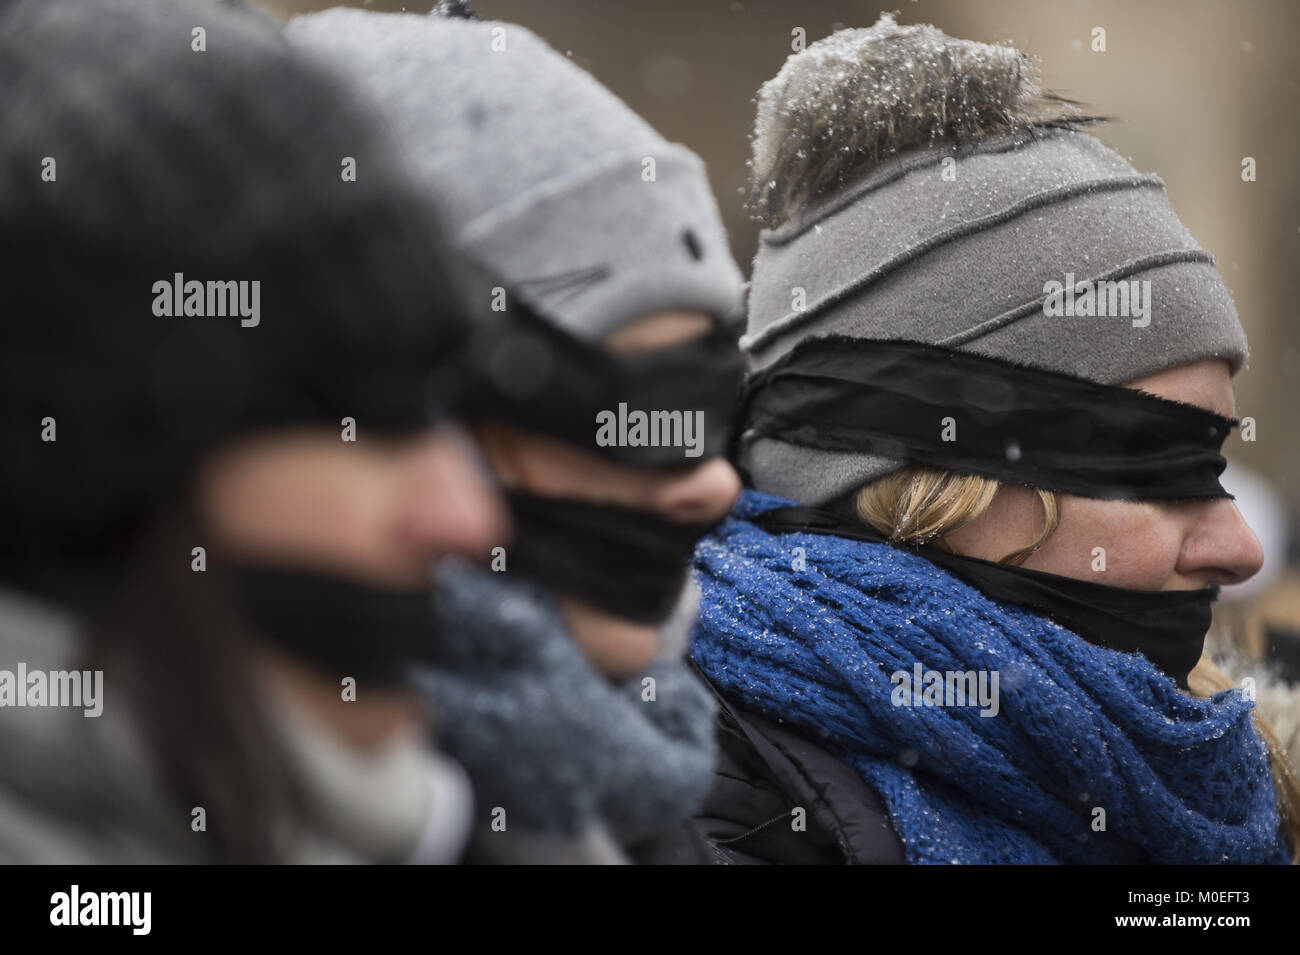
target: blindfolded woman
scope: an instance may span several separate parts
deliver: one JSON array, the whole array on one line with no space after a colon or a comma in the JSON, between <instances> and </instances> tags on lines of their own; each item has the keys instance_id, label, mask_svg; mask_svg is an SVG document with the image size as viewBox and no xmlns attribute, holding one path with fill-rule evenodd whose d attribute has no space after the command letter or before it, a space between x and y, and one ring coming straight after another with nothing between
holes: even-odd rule
<instances>
[{"instance_id":1,"label":"blindfolded woman","mask_svg":"<svg viewBox=\"0 0 1300 955\"><path fill-rule=\"evenodd\" d=\"M1251 577L1261 561L1258 543L1218 481L1235 413L1231 378L1247 360L1246 338L1212 260L1174 216L1159 178L1142 174L1084 130L1090 119L1034 84L1029 58L1013 49L954 39L929 26L898 26L888 15L870 29L842 31L794 56L760 92L751 202L767 224L755 262L745 348L753 370L742 399L737 458L751 485L729 520L695 552L704 598L692 654L723 700L723 761L701 825L728 861L968 863L1282 863L1297 847L1295 780L1247 694L1229 684L1201 652L1217 587Z\"/></svg>"}]
</instances>

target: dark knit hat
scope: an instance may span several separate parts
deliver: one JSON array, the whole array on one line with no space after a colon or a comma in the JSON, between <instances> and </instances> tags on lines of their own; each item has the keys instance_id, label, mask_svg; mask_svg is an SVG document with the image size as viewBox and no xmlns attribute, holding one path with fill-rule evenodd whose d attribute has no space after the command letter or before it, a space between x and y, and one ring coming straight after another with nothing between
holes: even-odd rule
<instances>
[{"instance_id":1,"label":"dark knit hat","mask_svg":"<svg viewBox=\"0 0 1300 955\"><path fill-rule=\"evenodd\" d=\"M0 455L5 460L0 498L0 559L8 569L47 560L101 562L149 510L179 490L204 452L252 429L314 425L340 427L342 417L355 418L358 436L428 425L430 396L462 332L443 275L436 224L358 108L332 79L291 52L273 26L258 16L209 4L136 0L19 0L0 4L0 255L7 272L0 294Z\"/></svg>"},{"instance_id":2,"label":"dark knit hat","mask_svg":"<svg viewBox=\"0 0 1300 955\"><path fill-rule=\"evenodd\" d=\"M806 339L838 334L860 339L911 340L1035 366L1113 386L1199 359L1221 358L1236 372L1246 361L1248 347L1231 298L1212 262L1173 213L1160 178L1140 172L1082 129L1078 108L1037 88L1031 59L1013 48L955 39L930 26L900 26L887 14L873 28L842 30L794 55L761 90L753 148L753 207L768 222L754 263L747 335L740 341L754 370L768 367ZM739 460L758 489L813 504L824 503L905 465L899 458L799 446L767 436L742 441ZM1149 282L1143 315L1054 314L1066 285Z\"/></svg>"}]
</instances>

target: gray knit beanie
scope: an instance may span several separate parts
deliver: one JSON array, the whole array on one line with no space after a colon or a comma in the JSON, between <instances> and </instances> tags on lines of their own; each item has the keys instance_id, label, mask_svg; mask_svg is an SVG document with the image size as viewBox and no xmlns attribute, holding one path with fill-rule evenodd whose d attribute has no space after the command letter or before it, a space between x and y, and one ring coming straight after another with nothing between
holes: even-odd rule
<instances>
[{"instance_id":1,"label":"gray knit beanie","mask_svg":"<svg viewBox=\"0 0 1300 955\"><path fill-rule=\"evenodd\" d=\"M1171 210L1161 179L1142 173L1079 127L1086 121L1072 104L1038 90L1029 58L1014 49L954 39L929 26L899 26L886 14L873 28L843 30L795 54L761 90L753 148L753 209L768 222L754 262L747 334L740 342L754 371L770 365L804 339L836 334L862 338L914 340L1040 367L1113 385L1202 359L1225 359L1235 374L1247 359L1247 343L1231 298L1212 263ZM809 448L752 436L741 443L740 462L757 489L811 504L823 504L904 466L900 459Z\"/></svg>"},{"instance_id":2,"label":"gray knit beanie","mask_svg":"<svg viewBox=\"0 0 1300 955\"><path fill-rule=\"evenodd\" d=\"M743 279L730 255L724 229L700 159L684 147L667 142L609 91L522 26L495 22L336 8L291 19L285 30L290 40L328 60L376 102L408 147L420 181L441 201L453 242L479 269L573 336L593 342L628 321L664 309L695 309L720 317L738 317L743 301Z\"/></svg>"}]
</instances>

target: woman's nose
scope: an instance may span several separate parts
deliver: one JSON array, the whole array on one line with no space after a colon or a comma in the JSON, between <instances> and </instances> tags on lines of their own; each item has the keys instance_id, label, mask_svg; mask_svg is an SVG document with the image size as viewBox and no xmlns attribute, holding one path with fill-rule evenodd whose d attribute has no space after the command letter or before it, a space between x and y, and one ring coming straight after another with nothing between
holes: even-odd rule
<instances>
[{"instance_id":1,"label":"woman's nose","mask_svg":"<svg viewBox=\"0 0 1300 955\"><path fill-rule=\"evenodd\" d=\"M1208 582L1231 584L1243 582L1258 573L1263 563L1263 552L1259 541L1231 500L1219 499L1205 504L1194 526L1185 539L1176 570L1184 575L1204 578Z\"/></svg>"},{"instance_id":2,"label":"woman's nose","mask_svg":"<svg viewBox=\"0 0 1300 955\"><path fill-rule=\"evenodd\" d=\"M444 428L423 440L412 456L402 504L401 529L407 540L437 556L452 554L472 557L481 556L493 546L506 543L510 528L503 504L477 452L469 440L455 428Z\"/></svg>"},{"instance_id":3,"label":"woman's nose","mask_svg":"<svg viewBox=\"0 0 1300 955\"><path fill-rule=\"evenodd\" d=\"M722 518L731 508L741 490L741 482L734 468L722 458L715 458L656 487L652 496L652 509L674 521L681 523L712 523Z\"/></svg>"}]
</instances>

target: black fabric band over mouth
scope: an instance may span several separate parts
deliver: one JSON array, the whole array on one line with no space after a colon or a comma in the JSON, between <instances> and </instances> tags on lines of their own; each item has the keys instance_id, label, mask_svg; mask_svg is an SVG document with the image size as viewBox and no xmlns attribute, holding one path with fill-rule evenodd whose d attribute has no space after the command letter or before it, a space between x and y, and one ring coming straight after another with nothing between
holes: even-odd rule
<instances>
[{"instance_id":1,"label":"black fabric band over mouth","mask_svg":"<svg viewBox=\"0 0 1300 955\"><path fill-rule=\"evenodd\" d=\"M1190 590L1152 591L1136 590L1009 565L946 551L935 545L897 544L868 526L825 509L805 507L780 507L760 514L754 522L771 534L812 533L882 544L909 550L942 568L990 598L1026 607L1045 615L1093 645L1126 653L1141 653L1185 691L1189 689L1188 678L1203 654L1205 638L1212 620L1212 606L1220 592L1217 584Z\"/></svg>"},{"instance_id":2,"label":"black fabric band over mouth","mask_svg":"<svg viewBox=\"0 0 1300 955\"><path fill-rule=\"evenodd\" d=\"M739 450L760 437L830 451L873 454L1090 498L1138 500L1183 500L1231 497L1218 481L1227 463L1219 450L1236 421L1202 408L1136 390L918 342L830 336L808 340L745 382L739 410Z\"/></svg>"}]
</instances>

